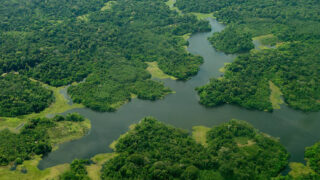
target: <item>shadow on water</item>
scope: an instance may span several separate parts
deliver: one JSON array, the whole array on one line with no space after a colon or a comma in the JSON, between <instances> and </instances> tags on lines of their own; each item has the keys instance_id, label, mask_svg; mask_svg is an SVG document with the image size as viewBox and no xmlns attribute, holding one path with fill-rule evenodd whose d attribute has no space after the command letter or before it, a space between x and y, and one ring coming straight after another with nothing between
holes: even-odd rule
<instances>
[{"instance_id":1,"label":"shadow on water","mask_svg":"<svg viewBox=\"0 0 320 180\"><path fill-rule=\"evenodd\" d=\"M135 99L121 107L117 112L111 113L99 113L86 108L80 109L74 109L65 113L73 112L77 112L91 120L92 128L89 134L83 138L62 144L57 151L52 152L39 163L39 168L42 169L59 164L70 162L76 158L89 158L99 153L104 153L113 151L107 146L128 130L129 125L136 123L145 116L154 116L159 120L177 127L191 130L192 126L199 125L203 125L211 127L227 121L233 118L247 121L260 130L275 137L279 137L281 142L291 154L291 161L303 162L304 148L311 145L320 139L320 112L316 113L304 113L293 110L284 105L280 110L276 110L272 113L248 110L240 107L230 105L226 105L214 108L206 108L198 103L199 98L194 88L205 84L209 81L210 77L219 77L221 74L218 69L222 67L226 62L232 62L235 57L234 55L226 55L223 53L215 51L210 45L206 38L214 32L220 31L225 27L213 19L209 19L212 27L212 31L207 33L199 33L192 36L189 40L189 45L188 50L193 54L201 55L205 60L198 74L187 82L175 81L167 79L163 82L177 93L169 94L162 100L153 102Z\"/></svg>"}]
</instances>

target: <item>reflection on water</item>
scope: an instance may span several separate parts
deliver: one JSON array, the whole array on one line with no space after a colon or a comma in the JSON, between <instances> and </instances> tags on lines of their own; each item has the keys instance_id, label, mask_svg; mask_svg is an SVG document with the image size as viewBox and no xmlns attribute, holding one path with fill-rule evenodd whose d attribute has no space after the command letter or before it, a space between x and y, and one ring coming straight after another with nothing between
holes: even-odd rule
<instances>
[{"instance_id":1,"label":"reflection on water","mask_svg":"<svg viewBox=\"0 0 320 180\"><path fill-rule=\"evenodd\" d=\"M208 33L199 33L192 36L189 40L189 46L188 50L193 54L201 55L205 60L198 74L190 80L186 82L169 80L164 80L165 85L177 92L174 94L170 94L163 99L155 102L134 99L129 103L121 107L117 112L111 113L103 113L95 112L87 108L70 110L69 112L77 112L90 119L92 124L92 129L88 135L78 140L75 140L61 145L59 149L51 153L40 162L39 167L41 169L64 163L69 162L76 158L89 158L99 153L111 152L109 144L127 131L130 124L136 123L145 116L153 116L161 121L175 126L181 128L190 129L196 125L203 125L211 127L234 118L247 121L260 130L275 137L279 137L281 142L288 150L291 154L291 161L298 161L303 162L304 148L311 145L320 139L320 112L316 113L304 113L293 110L283 105L280 110L276 110L272 113L248 110L240 107L230 105L226 105L214 108L206 108L198 103L199 98L194 88L205 84L209 81L210 77L218 77L222 74L217 70L227 62L232 62L235 56L215 51L210 45L206 38L214 32L221 31L224 27L215 20L210 19L210 23L212 27L212 32Z\"/></svg>"}]
</instances>

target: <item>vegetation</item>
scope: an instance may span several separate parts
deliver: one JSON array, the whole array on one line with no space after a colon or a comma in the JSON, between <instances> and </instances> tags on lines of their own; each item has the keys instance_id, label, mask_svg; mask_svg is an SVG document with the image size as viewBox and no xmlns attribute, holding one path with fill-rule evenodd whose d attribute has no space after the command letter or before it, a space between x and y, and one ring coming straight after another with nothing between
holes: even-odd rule
<instances>
[{"instance_id":1,"label":"vegetation","mask_svg":"<svg viewBox=\"0 0 320 180\"><path fill-rule=\"evenodd\" d=\"M309 167L315 171L316 173L320 174L320 142L319 142L314 145L306 148L305 157L307 159L307 163Z\"/></svg>"},{"instance_id":2,"label":"vegetation","mask_svg":"<svg viewBox=\"0 0 320 180\"><path fill-rule=\"evenodd\" d=\"M71 96L74 102L78 103L82 103L86 106L98 111L114 111L121 105L131 99L131 94L137 94L138 98L150 100L154 100L159 99L171 91L167 88L161 83L156 81L149 80L150 74L146 71L144 67L145 65L141 63L128 63L122 62L119 59L118 62L105 69L90 75L88 77L85 82L72 86L68 90L68 92ZM138 65L140 64L140 68Z\"/></svg>"},{"instance_id":3,"label":"vegetation","mask_svg":"<svg viewBox=\"0 0 320 180\"><path fill-rule=\"evenodd\" d=\"M85 120L80 122L78 121L70 121L66 120L64 121L60 121L53 127L49 129L48 130L48 135L49 135L53 150L56 150L61 143L67 142L73 140L78 139L88 134L89 130L91 129L91 125L90 120L86 119Z\"/></svg>"},{"instance_id":4,"label":"vegetation","mask_svg":"<svg viewBox=\"0 0 320 180\"><path fill-rule=\"evenodd\" d=\"M54 179L58 179L59 175L61 175L64 171L68 170L69 166L68 164L63 164L42 170L37 169L38 162L42 159L38 156L36 156L32 158L34 159L24 161L21 165L17 165L14 170L12 167L8 166L1 166L0 169L0 179L3 180L21 179L26 180L39 180Z\"/></svg>"},{"instance_id":5,"label":"vegetation","mask_svg":"<svg viewBox=\"0 0 320 180\"><path fill-rule=\"evenodd\" d=\"M40 112L51 104L54 100L52 91L46 89L36 82L34 82L23 76L14 73L11 73L0 76L0 90L1 88L0 97L0 116L5 116L9 117L28 114L35 112Z\"/></svg>"},{"instance_id":6,"label":"vegetation","mask_svg":"<svg viewBox=\"0 0 320 180\"><path fill-rule=\"evenodd\" d=\"M81 160L75 159L70 165L70 170L63 173L60 177L61 180L88 180L90 179L88 175L87 176L87 171L85 165L91 164L89 160Z\"/></svg>"},{"instance_id":7,"label":"vegetation","mask_svg":"<svg viewBox=\"0 0 320 180\"><path fill-rule=\"evenodd\" d=\"M39 156L35 156L32 160L28 160L24 161L22 165L17 165L15 170L9 167L5 166L0 167L0 179L7 180L15 179L36 180L43 180L52 179L56 180L61 179L61 176L65 174L70 174L70 171L74 175L73 173L74 171L79 172L75 167L84 165L86 169L87 175L86 177L88 177L93 180L100 180L100 171L103 164L111 158L112 158L117 154L111 153L106 153L104 154L99 154L95 156L89 160L75 160L73 164L73 170L71 170L71 164L65 164L59 165L42 170L39 170L37 167L38 163L41 158ZM26 173L23 173L22 170L26 170ZM80 171L84 172L82 168L78 168L82 170ZM71 176L76 178L80 176ZM79 177L84 177L83 175ZM77 173L80 174L82 173Z\"/></svg>"},{"instance_id":8,"label":"vegetation","mask_svg":"<svg viewBox=\"0 0 320 180\"><path fill-rule=\"evenodd\" d=\"M268 82L271 81L278 87L283 94L285 102L291 107L305 111L316 111L320 109L320 80L319 67L320 59L318 58L320 41L313 41L308 43L294 42L285 44L275 49L271 49L260 51L256 51L249 54L240 55L233 63L226 66L226 71L223 79L218 80L214 78L206 85L197 89L200 96L200 103L210 107L220 105L224 103L236 104L251 109L266 110L270 111L273 109L269 98L271 93Z\"/></svg>"},{"instance_id":9,"label":"vegetation","mask_svg":"<svg viewBox=\"0 0 320 180\"><path fill-rule=\"evenodd\" d=\"M257 36L259 37L254 37L253 40L257 40L261 42L262 45L266 45L275 46L278 42L279 41L277 37L272 34L266 34L268 35Z\"/></svg>"},{"instance_id":10,"label":"vegetation","mask_svg":"<svg viewBox=\"0 0 320 180\"><path fill-rule=\"evenodd\" d=\"M172 76L170 76L162 72L161 69L159 69L157 62L147 62L148 66L147 70L152 76L152 78L163 79L169 79L169 78L173 80L176 80L176 78Z\"/></svg>"},{"instance_id":11,"label":"vegetation","mask_svg":"<svg viewBox=\"0 0 320 180\"><path fill-rule=\"evenodd\" d=\"M305 159L307 163L306 165L300 163L296 163L294 162L290 163L290 167L291 171L285 176L280 176L275 179L280 180L303 180L307 179L314 180L320 179L320 160L319 156L320 152L320 142L318 142L312 146L306 148L305 155Z\"/></svg>"},{"instance_id":12,"label":"vegetation","mask_svg":"<svg viewBox=\"0 0 320 180\"><path fill-rule=\"evenodd\" d=\"M240 47L251 47L246 49L245 52L252 48L251 37L257 37L264 46L273 46L277 44L277 49L265 49L260 52L252 51L247 55L242 55L238 57L232 65L227 66L227 71L224 79L220 81L215 79L211 80L210 84L197 89L201 98L200 102L207 106L214 106L226 103L236 104L251 109L266 110L270 111L273 109L269 100L270 92L267 82L271 80L275 85L279 87L287 104L293 108L305 111L316 111L320 110L320 94L319 79L313 77L319 77L320 60L318 55L319 51L320 35L320 20L318 15L319 3L315 1L300 1L296 0L292 1L282 0L278 1L266 0L250 0L252 1L232 0L177 0L176 6L184 12L192 12L209 13L213 12L218 21L226 23L228 25L225 30L220 33L216 33L210 40L217 49L230 53L234 53L243 52Z\"/></svg>"},{"instance_id":13,"label":"vegetation","mask_svg":"<svg viewBox=\"0 0 320 180\"><path fill-rule=\"evenodd\" d=\"M279 180L305 180L309 179L311 180L315 180L320 178L320 175L316 173L309 167L304 165L305 164L293 162L289 164L289 166L291 170L286 176L281 176L274 179Z\"/></svg>"},{"instance_id":14,"label":"vegetation","mask_svg":"<svg viewBox=\"0 0 320 180\"><path fill-rule=\"evenodd\" d=\"M286 167L288 159L288 153L278 141L262 133L257 132L251 125L243 121L231 120L230 122L221 125L210 130L207 134L208 147L210 152L218 157L219 171L224 178L229 179L269 179L278 175L280 171Z\"/></svg>"},{"instance_id":15,"label":"vegetation","mask_svg":"<svg viewBox=\"0 0 320 180\"><path fill-rule=\"evenodd\" d=\"M206 135L207 133L210 129L210 128L203 126L195 126L191 129L193 130L192 132L192 136L195 141L200 144L206 147L207 145L207 139Z\"/></svg>"},{"instance_id":16,"label":"vegetation","mask_svg":"<svg viewBox=\"0 0 320 180\"><path fill-rule=\"evenodd\" d=\"M54 121L58 118L51 119L45 118L34 118L36 119L31 119L28 123L23 126L21 132L18 134L13 133L8 130L4 130L0 131L0 165L3 166L7 165L13 162L16 164L21 164L24 160L28 160L35 155L44 155L48 153L52 150L52 146L54 145L51 140L58 137L51 138L52 132L50 133L51 129L56 127L58 121ZM76 121L80 117L77 115L68 115L66 119L72 121ZM55 140L56 144L60 140ZM68 134L64 134L67 136Z\"/></svg>"},{"instance_id":17,"label":"vegetation","mask_svg":"<svg viewBox=\"0 0 320 180\"><path fill-rule=\"evenodd\" d=\"M269 81L269 84L271 92L270 97L270 101L272 104L273 109L280 109L280 105L284 103L282 97L283 94L282 93L278 87L271 82L273 81Z\"/></svg>"},{"instance_id":18,"label":"vegetation","mask_svg":"<svg viewBox=\"0 0 320 180\"><path fill-rule=\"evenodd\" d=\"M180 35L202 31L208 31L210 28L207 21L198 20L196 16L188 14L180 15L172 10L161 0L138 0L128 1L124 0L107 2L103 0L96 0L88 2L84 0L68 1L53 0L49 2L4 0L0 2L1 19L0 30L0 44L4 45L0 50L0 74L14 71L52 86L61 86L70 84L74 82L80 82L86 78L85 83L80 83L78 87L71 87L70 93L76 101L96 110L103 111L114 111L117 107L130 99L131 88L136 81L140 88L149 85L151 81L144 81L152 77L143 71L147 68L145 62L157 62L162 71L181 80L185 80L196 74L202 61L201 57L191 55L185 51L184 47L186 43ZM158 99L168 92L159 84L153 82L155 92L139 92L144 98ZM142 72L142 77L129 77L129 76ZM89 92L84 92L85 87L94 89ZM94 95L90 100L88 93ZM107 79L112 75L112 80ZM123 86L127 87L121 90Z\"/></svg>"},{"instance_id":19,"label":"vegetation","mask_svg":"<svg viewBox=\"0 0 320 180\"><path fill-rule=\"evenodd\" d=\"M44 84L42 84L42 86L49 90L53 91L54 99L54 101L49 107L38 113L33 113L31 114L14 117L0 117L0 130L7 129L11 131L16 133L20 132L22 126L23 127L28 121L28 119L40 118L49 115L53 115L65 112L68 110L76 108L82 108L83 106L84 105L74 103L70 104L63 94L62 95L61 91L64 91L66 87L60 87L58 88L54 87ZM89 124L91 124L88 122L84 122Z\"/></svg>"},{"instance_id":20,"label":"vegetation","mask_svg":"<svg viewBox=\"0 0 320 180\"><path fill-rule=\"evenodd\" d=\"M278 141L259 132L250 125L242 121L234 120L211 129L207 134L207 147L197 144L186 131L163 124L150 117L147 117L119 139L115 146L115 150L118 155L105 163L102 170L102 179L194 179L201 178L201 179L217 177L228 179L266 179L277 176L280 171L287 165L288 155L286 151Z\"/></svg>"},{"instance_id":21,"label":"vegetation","mask_svg":"<svg viewBox=\"0 0 320 180\"><path fill-rule=\"evenodd\" d=\"M254 48L254 44L252 42L252 36L251 34L247 32L243 32L243 29L239 29L234 26L230 25L221 32L217 32L213 34L214 35L208 38L210 42L216 49L224 52L230 54L240 53L247 52Z\"/></svg>"},{"instance_id":22,"label":"vegetation","mask_svg":"<svg viewBox=\"0 0 320 180\"><path fill-rule=\"evenodd\" d=\"M104 153L106 154L101 154L95 155L93 158L89 159L93 162L88 166L86 166L87 172L88 172L88 176L93 180L100 180L101 175L101 171L103 164L112 158L113 158L117 155L114 153Z\"/></svg>"}]
</instances>

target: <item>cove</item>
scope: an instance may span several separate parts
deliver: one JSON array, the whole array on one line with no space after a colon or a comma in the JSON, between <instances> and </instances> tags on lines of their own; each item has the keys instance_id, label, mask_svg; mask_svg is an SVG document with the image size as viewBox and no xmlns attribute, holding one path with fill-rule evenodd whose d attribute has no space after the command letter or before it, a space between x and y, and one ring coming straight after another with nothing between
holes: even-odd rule
<instances>
[{"instance_id":1,"label":"cove","mask_svg":"<svg viewBox=\"0 0 320 180\"><path fill-rule=\"evenodd\" d=\"M167 79L162 81L176 93L167 95L163 100L159 100L154 102L136 99L122 106L117 112L111 113L99 113L86 108L70 110L64 113L77 112L91 120L92 128L89 134L83 138L62 144L59 149L49 154L41 160L38 166L41 169L64 163L68 163L77 158L89 158L99 153L113 152L108 146L122 134L126 132L131 124L136 123L145 116L152 116L165 123L170 124L176 127L191 130L192 126L201 125L211 127L228 121L234 118L247 121L260 131L280 138L280 142L284 145L291 155L290 161L300 162L304 162L304 150L306 146L309 146L320 140L320 112L312 113L305 113L291 109L285 105L271 113L258 111L248 110L237 106L229 105L220 106L215 108L207 108L199 104L199 97L194 89L207 83L211 77L218 77L223 74L218 71L225 63L232 62L236 56L232 55L227 55L212 48L207 39L211 34L222 30L224 26L213 19L209 19L212 28L212 32L193 34L189 40L189 44L188 51L193 54L202 56L204 60L197 75L188 81L184 82Z\"/></svg>"}]
</instances>

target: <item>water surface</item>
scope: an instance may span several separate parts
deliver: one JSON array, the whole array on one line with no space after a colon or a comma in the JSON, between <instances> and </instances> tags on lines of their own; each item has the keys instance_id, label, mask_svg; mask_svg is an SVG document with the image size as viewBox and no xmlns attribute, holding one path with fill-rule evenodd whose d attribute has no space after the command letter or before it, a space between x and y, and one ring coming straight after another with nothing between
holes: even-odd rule
<instances>
[{"instance_id":1,"label":"water surface","mask_svg":"<svg viewBox=\"0 0 320 180\"><path fill-rule=\"evenodd\" d=\"M204 59L204 64L201 65L199 73L190 80L185 82L169 80L164 80L165 84L177 93L168 95L162 100L153 102L144 100L134 99L129 103L121 107L117 112L111 113L99 113L86 108L80 109L74 109L65 113L73 112L77 112L91 120L92 128L89 134L83 138L62 144L59 149L51 153L40 161L39 168L43 169L49 167L60 164L70 162L76 158L90 158L99 153L113 152L108 146L122 134L128 130L129 125L136 123L145 116L154 116L159 120L177 127L191 130L192 126L203 125L211 127L227 121L234 118L248 121L256 128L275 137L279 137L281 142L291 154L291 161L303 162L304 154L304 148L313 144L320 139L320 112L314 113L305 113L293 110L283 105L280 110L276 110L272 113L266 112L247 110L238 106L226 105L214 108L206 108L198 103L199 98L194 88L208 83L210 77L218 77L223 74L218 71L225 63L234 61L235 55L227 55L221 52L217 52L212 48L206 38L214 32L220 31L225 27L213 19L209 19L212 27L212 31L207 33L199 33L192 36L189 40L189 45L188 49L192 54L201 55Z\"/></svg>"}]
</instances>

